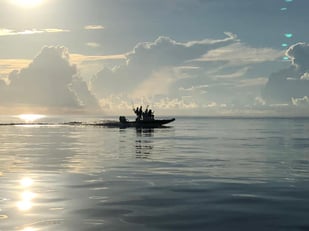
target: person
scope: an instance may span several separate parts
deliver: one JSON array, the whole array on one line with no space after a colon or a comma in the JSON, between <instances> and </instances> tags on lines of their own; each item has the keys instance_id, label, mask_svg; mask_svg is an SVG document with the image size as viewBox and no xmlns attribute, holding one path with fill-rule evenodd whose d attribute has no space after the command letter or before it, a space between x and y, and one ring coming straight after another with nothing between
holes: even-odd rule
<instances>
[{"instance_id":1,"label":"person","mask_svg":"<svg viewBox=\"0 0 309 231\"><path fill-rule=\"evenodd\" d=\"M142 110L142 106L139 107L138 106L135 110L134 108L134 111L137 117L136 120L137 121L141 120L143 112Z\"/></svg>"},{"instance_id":2,"label":"person","mask_svg":"<svg viewBox=\"0 0 309 231\"><path fill-rule=\"evenodd\" d=\"M147 107L144 113L144 114L147 118L148 115L148 111L149 113L148 108L149 107Z\"/></svg>"},{"instance_id":3,"label":"person","mask_svg":"<svg viewBox=\"0 0 309 231\"><path fill-rule=\"evenodd\" d=\"M138 116L139 108L137 106L136 109L134 107L133 110L136 115L137 116Z\"/></svg>"},{"instance_id":4,"label":"person","mask_svg":"<svg viewBox=\"0 0 309 231\"><path fill-rule=\"evenodd\" d=\"M144 112L142 106L134 108L133 109L133 110L136 115L137 116L136 121L138 121L142 119L143 120L154 120L154 111L150 109L148 109L149 105L148 104L146 108Z\"/></svg>"},{"instance_id":5,"label":"person","mask_svg":"<svg viewBox=\"0 0 309 231\"><path fill-rule=\"evenodd\" d=\"M154 115L152 110L150 109L148 113L148 116L150 120L154 120Z\"/></svg>"},{"instance_id":6,"label":"person","mask_svg":"<svg viewBox=\"0 0 309 231\"><path fill-rule=\"evenodd\" d=\"M141 118L143 111L142 106L140 106L139 111L139 115Z\"/></svg>"}]
</instances>

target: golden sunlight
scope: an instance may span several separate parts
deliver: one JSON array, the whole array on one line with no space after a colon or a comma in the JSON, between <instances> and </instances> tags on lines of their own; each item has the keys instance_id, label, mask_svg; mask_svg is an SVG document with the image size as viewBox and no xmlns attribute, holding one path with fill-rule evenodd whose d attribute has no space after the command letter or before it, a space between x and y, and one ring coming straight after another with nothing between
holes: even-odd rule
<instances>
[{"instance_id":1,"label":"golden sunlight","mask_svg":"<svg viewBox=\"0 0 309 231\"><path fill-rule=\"evenodd\" d=\"M17 204L18 209L21 211L27 211L31 209L32 207L32 202L30 201L24 200L26 201L19 201Z\"/></svg>"},{"instance_id":2,"label":"golden sunlight","mask_svg":"<svg viewBox=\"0 0 309 231\"><path fill-rule=\"evenodd\" d=\"M33 122L37 120L45 117L45 115L37 114L20 114L22 115L18 115L18 118L28 123L29 122Z\"/></svg>"},{"instance_id":3,"label":"golden sunlight","mask_svg":"<svg viewBox=\"0 0 309 231\"><path fill-rule=\"evenodd\" d=\"M30 178L26 177L24 178L20 181L20 185L24 187L29 187L33 184L33 180Z\"/></svg>"},{"instance_id":4,"label":"golden sunlight","mask_svg":"<svg viewBox=\"0 0 309 231\"><path fill-rule=\"evenodd\" d=\"M28 228L24 228L23 230L20 231L34 231L34 229L30 227L26 227Z\"/></svg>"},{"instance_id":5,"label":"golden sunlight","mask_svg":"<svg viewBox=\"0 0 309 231\"><path fill-rule=\"evenodd\" d=\"M33 180L30 178L26 177L20 180L20 186L24 189L22 193L20 194L21 200L17 202L17 206L20 211L27 211L31 209L33 205L32 199L33 200L36 196L36 194L28 190L33 183Z\"/></svg>"},{"instance_id":6,"label":"golden sunlight","mask_svg":"<svg viewBox=\"0 0 309 231\"><path fill-rule=\"evenodd\" d=\"M43 0L11 0L11 3L20 7L27 8L33 8L38 6L42 4L43 2Z\"/></svg>"}]
</instances>

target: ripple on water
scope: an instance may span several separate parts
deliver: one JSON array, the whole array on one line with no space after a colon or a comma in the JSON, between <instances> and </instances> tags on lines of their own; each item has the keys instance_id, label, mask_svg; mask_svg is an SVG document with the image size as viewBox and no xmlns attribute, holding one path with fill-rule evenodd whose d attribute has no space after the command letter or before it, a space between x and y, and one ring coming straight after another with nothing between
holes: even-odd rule
<instances>
[{"instance_id":1,"label":"ripple on water","mask_svg":"<svg viewBox=\"0 0 309 231\"><path fill-rule=\"evenodd\" d=\"M27 230L27 228L24 227L31 227L30 231L31 230L33 229L35 230L40 228L44 228L56 226L60 225L64 223L64 219L48 219L46 220L42 220L28 224L24 226L22 226L26 229L24 230Z\"/></svg>"},{"instance_id":2,"label":"ripple on water","mask_svg":"<svg viewBox=\"0 0 309 231\"><path fill-rule=\"evenodd\" d=\"M8 216L4 214L0 214L0 220L3 220L8 219Z\"/></svg>"}]
</instances>

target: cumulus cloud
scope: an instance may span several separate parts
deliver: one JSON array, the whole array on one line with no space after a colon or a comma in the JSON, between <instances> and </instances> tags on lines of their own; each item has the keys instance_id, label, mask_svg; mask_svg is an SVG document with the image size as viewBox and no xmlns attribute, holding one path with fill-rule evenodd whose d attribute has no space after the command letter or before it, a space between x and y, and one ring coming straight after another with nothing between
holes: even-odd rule
<instances>
[{"instance_id":1,"label":"cumulus cloud","mask_svg":"<svg viewBox=\"0 0 309 231\"><path fill-rule=\"evenodd\" d=\"M309 45L305 43L298 43L293 45L286 51L286 55L290 58L291 62L290 66L277 72L271 74L266 85L262 92L263 96L267 103L271 104L278 103L287 103L295 105L303 99L308 95L309 89L308 73L309 67Z\"/></svg>"},{"instance_id":2,"label":"cumulus cloud","mask_svg":"<svg viewBox=\"0 0 309 231\"><path fill-rule=\"evenodd\" d=\"M153 42L146 42L137 44L132 51L126 54L126 63L113 69L103 68L92 80L92 89L99 98L107 97L111 94L124 94L133 98L150 95L167 95L170 89L170 86L182 78L186 78L185 74L180 70L184 70L186 66L190 66L187 62L200 57L210 50L233 43L237 39L235 35L228 33L225 38L216 40L210 40L192 41L185 43L178 42L170 38L161 36Z\"/></svg>"},{"instance_id":3,"label":"cumulus cloud","mask_svg":"<svg viewBox=\"0 0 309 231\"><path fill-rule=\"evenodd\" d=\"M5 105L12 108L43 108L48 111L77 111L82 112L89 109L93 110L98 109L95 98L91 94L83 81L77 77L77 70L75 65L71 64L69 54L67 49L63 47L44 47L41 51L28 66L18 71L16 70L11 72L8 77L9 84L5 85L1 84L1 97L2 99L1 106Z\"/></svg>"},{"instance_id":4,"label":"cumulus cloud","mask_svg":"<svg viewBox=\"0 0 309 231\"><path fill-rule=\"evenodd\" d=\"M309 97L307 96L302 97L304 98L293 98L292 96L292 104L296 106L304 106L308 107L309 105Z\"/></svg>"},{"instance_id":5,"label":"cumulus cloud","mask_svg":"<svg viewBox=\"0 0 309 231\"><path fill-rule=\"evenodd\" d=\"M112 105L118 104L125 105L125 101L129 106L133 102L141 102L159 107L163 110L181 108L199 113L203 109L207 110L211 109L213 113L223 110L229 112L243 108L247 109L257 104L257 97L263 103L266 99L261 97L261 88L267 83L267 76L260 73L270 73L262 66L267 64L269 69L273 69L276 64L281 63L284 52L269 48L255 48L244 44L234 35L226 32L226 37L222 39L208 39L197 41L181 42L162 36L151 42L138 43L132 50L125 55L125 63L113 68L105 67L91 79L91 89L100 100L101 105L108 107L112 110Z\"/></svg>"},{"instance_id":6,"label":"cumulus cloud","mask_svg":"<svg viewBox=\"0 0 309 231\"><path fill-rule=\"evenodd\" d=\"M162 36L152 42L139 43L129 52L125 54L106 56L89 56L78 54L70 54L65 47L44 47L38 56L30 62L23 61L23 68L19 71L11 70L21 64L16 60L5 60L2 64L0 84L0 106L23 107L44 107L51 111L93 111L98 109L98 101L102 109L109 113L120 114L130 113L133 104L148 104L161 114L168 114L168 110L176 111L180 114L201 113L211 115L219 114L224 115L243 113L273 111L283 111L290 106L294 108L305 108L308 103L309 81L307 63L307 45L302 43L291 46L286 53L290 58L291 64L284 69L274 73L268 78L262 73L269 73L264 66L274 69L274 65L282 64L282 52L268 48L255 48L242 44L235 35L229 33L222 39L206 40L183 42L179 42L167 37ZM80 77L80 73L92 76L90 89ZM93 77L94 70L99 70ZM105 63L114 64L109 66Z\"/></svg>"},{"instance_id":7,"label":"cumulus cloud","mask_svg":"<svg viewBox=\"0 0 309 231\"><path fill-rule=\"evenodd\" d=\"M138 44L127 56L128 60L128 64L134 65L138 65L142 64L150 66L150 64L152 68L163 65L168 66L175 65L179 65L185 62L199 57L211 50L233 43L237 39L236 35L230 33L226 33L227 37L223 39L217 40L210 40L192 41L185 43L178 42L168 37L161 36L153 42L147 42Z\"/></svg>"},{"instance_id":8,"label":"cumulus cloud","mask_svg":"<svg viewBox=\"0 0 309 231\"><path fill-rule=\"evenodd\" d=\"M146 79L140 84L136 87L131 94L132 97L136 99L146 97L150 97L158 95L168 95L170 85L175 81L176 77L175 77L172 69L161 69L157 72L155 72L147 79ZM165 83L163 84L158 84L160 83Z\"/></svg>"},{"instance_id":9,"label":"cumulus cloud","mask_svg":"<svg viewBox=\"0 0 309 231\"><path fill-rule=\"evenodd\" d=\"M302 80L309 80L309 72L308 74L307 72L303 74L300 78Z\"/></svg>"},{"instance_id":10,"label":"cumulus cloud","mask_svg":"<svg viewBox=\"0 0 309 231\"><path fill-rule=\"evenodd\" d=\"M296 66L299 70L299 72L305 72L309 70L309 61L308 63L309 57L309 44L303 43L298 43L294 45L293 45L286 51L286 55L292 60L292 64Z\"/></svg>"}]
</instances>

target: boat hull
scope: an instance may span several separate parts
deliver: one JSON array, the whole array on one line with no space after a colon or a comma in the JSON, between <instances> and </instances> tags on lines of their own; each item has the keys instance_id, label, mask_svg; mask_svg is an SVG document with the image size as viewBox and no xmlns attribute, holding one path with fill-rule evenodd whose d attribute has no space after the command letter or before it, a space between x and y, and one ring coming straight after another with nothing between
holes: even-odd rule
<instances>
[{"instance_id":1,"label":"boat hull","mask_svg":"<svg viewBox=\"0 0 309 231\"><path fill-rule=\"evenodd\" d=\"M128 127L147 128L151 128L160 127L164 125L174 121L175 119L174 117L173 119L157 120L142 121L126 122L121 123L123 126Z\"/></svg>"},{"instance_id":2,"label":"boat hull","mask_svg":"<svg viewBox=\"0 0 309 231\"><path fill-rule=\"evenodd\" d=\"M144 121L145 120L137 121L130 121L116 122L112 122L97 124L97 125L109 127L116 127L125 128L129 127L142 128L154 128L161 127L175 120L175 118L171 118L173 119L152 120L148 120Z\"/></svg>"}]
</instances>

